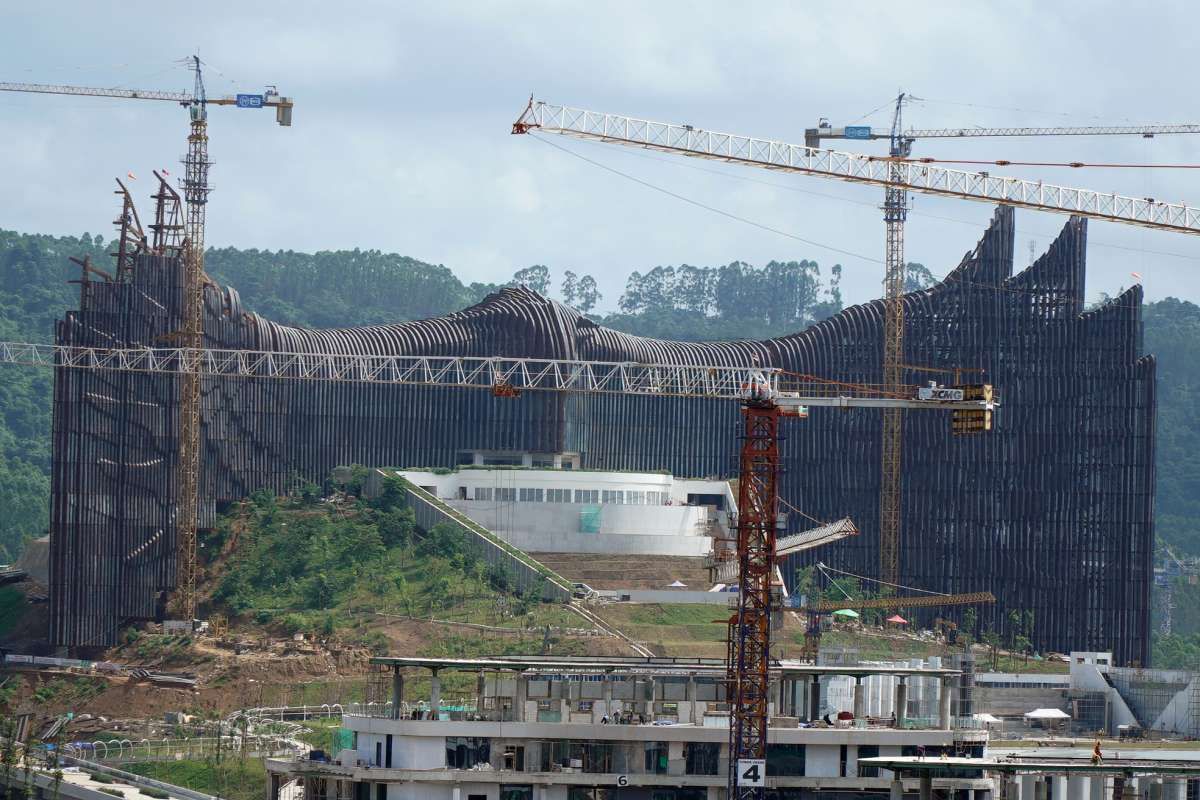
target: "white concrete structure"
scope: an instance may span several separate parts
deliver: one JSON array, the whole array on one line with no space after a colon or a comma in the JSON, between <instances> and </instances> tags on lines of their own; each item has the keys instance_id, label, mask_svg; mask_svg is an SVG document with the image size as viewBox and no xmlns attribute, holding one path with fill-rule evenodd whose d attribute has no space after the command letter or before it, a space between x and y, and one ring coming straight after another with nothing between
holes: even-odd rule
<instances>
[{"instance_id":1,"label":"white concrete structure","mask_svg":"<svg viewBox=\"0 0 1200 800\"><path fill-rule=\"evenodd\" d=\"M422 488L521 550L536 552L705 556L712 551L713 537L728 537L727 512L735 510L735 500L727 481L681 479L661 473L605 472L560 468L464 467L456 471L390 470Z\"/></svg>"},{"instance_id":2,"label":"white concrete structure","mask_svg":"<svg viewBox=\"0 0 1200 800\"><path fill-rule=\"evenodd\" d=\"M1090 733L1100 729L1113 736L1124 728L1144 728L1170 734L1193 737L1200 736L1200 674L1182 670L1159 670L1115 666L1109 652L1072 651L1069 657L1069 674L1047 674L977 673L974 694L978 709L1011 719L1037 707L1059 708L1070 714L1077 732ZM1078 719L1088 703L1092 704L1090 718L1085 725Z\"/></svg>"},{"instance_id":3,"label":"white concrete structure","mask_svg":"<svg viewBox=\"0 0 1200 800\"><path fill-rule=\"evenodd\" d=\"M728 765L728 714L724 702L724 670L719 661L682 659L586 659L520 657L485 659L374 659L386 670L393 701L358 709L344 717L344 726L355 733L355 747L330 760L267 761L273 788L267 800L279 800L277 790L297 775L305 781L305 799L366 798L373 800L631 800L715 800L725 797ZM859 758L902 755L911 751L985 756L987 732L934 725L918 729L862 719L827 726L808 711L814 685L839 677L929 678L941 682L957 677L946 671L868 666L815 666L783 662L773 672L766 774L769 788L789 791L787 798L808 796L817 791L887 796L895 787L891 772L859 771ZM453 670L471 674L474 697L460 698L453 711L442 710L441 677L434 678L427 700L416 701L403 690L409 669L422 682ZM995 784L983 776L936 780L938 790L988 800ZM901 790L916 797L917 780L904 780Z\"/></svg>"}]
</instances>

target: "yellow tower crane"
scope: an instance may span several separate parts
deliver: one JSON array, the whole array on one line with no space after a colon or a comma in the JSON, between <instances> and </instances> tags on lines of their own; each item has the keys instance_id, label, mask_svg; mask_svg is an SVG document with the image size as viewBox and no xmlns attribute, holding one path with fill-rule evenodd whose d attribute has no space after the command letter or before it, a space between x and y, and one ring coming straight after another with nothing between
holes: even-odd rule
<instances>
[{"instance_id":1,"label":"yellow tower crane","mask_svg":"<svg viewBox=\"0 0 1200 800\"><path fill-rule=\"evenodd\" d=\"M197 55L186 60L195 77L192 93L0 82L0 91L166 101L178 103L188 109L190 124L182 187L187 206L184 230L185 242L184 321L177 337L180 345L189 348L203 348L203 297L205 224L207 197L211 190L208 183L209 162L208 157L207 109L209 105L245 108L275 108L277 124L291 126L293 102L270 86L262 93L209 98L205 92L201 61ZM180 443L178 467L178 494L176 514L179 540L177 578L176 610L181 617L192 619L196 613L197 530L200 448L200 373L192 368L181 374L178 416Z\"/></svg>"}]
</instances>

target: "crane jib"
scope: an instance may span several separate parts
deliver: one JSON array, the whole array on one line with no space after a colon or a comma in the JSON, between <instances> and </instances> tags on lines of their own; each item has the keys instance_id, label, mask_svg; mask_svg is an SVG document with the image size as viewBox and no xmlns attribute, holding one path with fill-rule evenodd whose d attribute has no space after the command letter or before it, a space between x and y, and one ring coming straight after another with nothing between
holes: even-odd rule
<instances>
[{"instance_id":1,"label":"crane jib","mask_svg":"<svg viewBox=\"0 0 1200 800\"><path fill-rule=\"evenodd\" d=\"M704 130L694 126L654 121L532 101L513 127L513 133L527 133L537 130L580 138L850 182L902 189L920 193L1071 215L1183 233L1200 234L1200 207L1161 201L1152 197L1135 197L1056 185L1039 181L910 163L889 158L819 148L779 141Z\"/></svg>"}]
</instances>

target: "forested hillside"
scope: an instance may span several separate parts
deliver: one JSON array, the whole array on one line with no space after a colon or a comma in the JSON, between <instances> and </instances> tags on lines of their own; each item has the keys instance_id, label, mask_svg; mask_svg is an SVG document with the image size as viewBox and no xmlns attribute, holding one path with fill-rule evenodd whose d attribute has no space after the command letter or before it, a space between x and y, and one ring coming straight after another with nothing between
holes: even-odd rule
<instances>
[{"instance_id":1,"label":"forested hillside","mask_svg":"<svg viewBox=\"0 0 1200 800\"><path fill-rule=\"evenodd\" d=\"M522 284L590 312L602 301L593 277L564 272L556 286L548 267L536 265L518 271L506 284L463 284L448 268L393 254L358 250L314 253L225 249L210 249L206 267L216 279L239 290L244 305L278 321L314 326L375 324L434 316L463 308L503 285ZM740 262L718 266L661 266L631 273L615 314L594 317L600 322L631 333L682 339L755 338L795 331L841 310L840 265L823 270L815 261L774 261L760 268ZM1158 532L1181 553L1200 554L1200 413L1194 400L1200 393L1200 309L1193 303L1170 299L1146 306L1145 349L1159 357L1158 492ZM50 372L6 367L0 377L0 563L16 556L23 537L40 535L47 527L51 378ZM79 273L67 257L90 255L98 265L109 261L101 237L52 237L0 231L0 340L51 341L55 319L77 304L77 287L68 283ZM913 263L909 277L910 289L928 285L933 280L926 268Z\"/></svg>"}]
</instances>

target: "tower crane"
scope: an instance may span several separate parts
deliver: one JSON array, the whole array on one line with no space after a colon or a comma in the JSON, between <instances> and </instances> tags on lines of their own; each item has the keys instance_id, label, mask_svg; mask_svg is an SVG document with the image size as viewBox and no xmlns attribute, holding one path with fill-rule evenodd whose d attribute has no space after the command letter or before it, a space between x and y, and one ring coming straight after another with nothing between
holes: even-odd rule
<instances>
[{"instance_id":1,"label":"tower crane","mask_svg":"<svg viewBox=\"0 0 1200 800\"><path fill-rule=\"evenodd\" d=\"M887 140L889 144L889 177L898 176L897 161L910 158L915 139L1001 137L1140 135L1148 139L1161 134L1200 134L1200 124L1049 127L902 129L903 106L914 98L902 92L897 96L890 130L877 131L868 126L845 126L834 129L826 120L805 131L805 145L811 148L820 148L825 139ZM884 216L886 229L884 297L885 301L883 367L885 384L902 384L905 369L903 345L904 329L903 295L907 268L904 246L904 228L908 207L907 191L896 180L885 188ZM879 541L879 579L894 584L899 580L899 551L901 535L901 478L903 413L899 408L883 411Z\"/></svg>"},{"instance_id":2,"label":"tower crane","mask_svg":"<svg viewBox=\"0 0 1200 800\"><path fill-rule=\"evenodd\" d=\"M777 504L778 422L783 416L801 416L808 406L875 408L938 409L985 419L995 405L989 387L862 387L818 381L771 368L663 365L520 359L405 356L202 349L195 347L109 349L0 342L0 363L27 364L64 369L102 369L177 375L380 383L489 389L497 396L509 397L535 390L737 400L742 405L744 435L740 463L738 537L739 580L738 607L730 621L729 684L731 688L730 777L731 797L762 797L762 787L739 784L739 760L765 757L767 722L767 669L770 659L770 613L776 606L773 590ZM905 162L891 161L629 118L531 102L512 130L517 134L541 129L585 138L872 185L1057 212L1188 233L1200 233L1200 208Z\"/></svg>"},{"instance_id":3,"label":"tower crane","mask_svg":"<svg viewBox=\"0 0 1200 800\"><path fill-rule=\"evenodd\" d=\"M207 197L211 190L207 180L210 164L208 157L207 107L211 105L245 108L274 108L279 126L291 126L293 102L270 86L261 94L240 94L222 97L208 97L204 86L201 61L197 55L187 59L194 78L192 93L129 89L112 89L59 85L0 82L0 91L176 102L189 110L189 124L182 187L187 206L184 227L184 321L177 337L183 345L192 348L203 347L203 295L205 224ZM188 619L194 618L196 607L196 535L200 448L200 376L194 372L183 372L178 409L180 437L177 516L179 533L178 573L176 603L179 614Z\"/></svg>"},{"instance_id":4,"label":"tower crane","mask_svg":"<svg viewBox=\"0 0 1200 800\"><path fill-rule=\"evenodd\" d=\"M889 374L886 347L897 361L902 350L903 229L907 192L993 203L1190 234L1200 234L1200 207L1055 185L1049 183L939 167L907 160L910 139L902 126L903 94L898 100L892 126L887 136L894 154L884 158L701 129L689 124L667 123L530 100L512 127L512 134L552 133L582 139L885 188L888 240L886 317L885 376ZM730 798L763 798L761 785L740 785L735 765L740 760L765 758L766 704L740 692L730 696L731 720L729 794ZM899 413L905 406L885 407L884 478L881 496L881 579L897 573L898 549L900 442ZM759 408L748 402L740 490L751 487L765 495L774 492L774 477L766 475L767 463L776 463L779 455L761 447L763 464L747 463L745 454L755 441L775 441L770 406ZM760 503L752 515L739 514L738 532L741 579L737 620L754 621L761 610L745 595L758 591L746 585L757 569L757 550L744 555L742 546L775 534L763 529L762 512L774 506ZM757 667L769 653L769 629L741 623L730 628L729 684L757 681L735 673ZM971 432L990 428L990 415L983 411L963 422L955 431ZM1149 126L1120 133L1190 133L1193 126ZM989 397L991 387L971 387L972 396ZM902 367L892 362L891 377L901 375Z\"/></svg>"},{"instance_id":5,"label":"tower crane","mask_svg":"<svg viewBox=\"0 0 1200 800\"><path fill-rule=\"evenodd\" d=\"M766 367L617 363L541 359L317 353L307 354L266 351L171 348L104 348L0 342L0 362L65 369L94 369L221 378L283 379L488 389L497 397L515 398L528 391L634 395L661 398L701 398L737 401L741 404L743 441L740 454L737 533L738 583L737 607L729 621L730 664L728 672L728 699L735 712L731 718L731 785L766 752L772 612L780 608L775 566L778 495L776 484L779 462L779 421L784 417L804 418L810 407L943 410L958 414L987 414L997 405L990 395L966 400L963 388L865 386L825 380ZM785 541L785 546L798 548L822 538L831 540L854 533L852 524L847 519L802 541Z\"/></svg>"}]
</instances>

